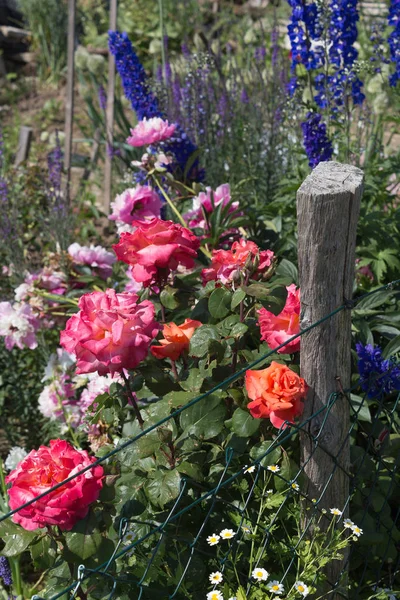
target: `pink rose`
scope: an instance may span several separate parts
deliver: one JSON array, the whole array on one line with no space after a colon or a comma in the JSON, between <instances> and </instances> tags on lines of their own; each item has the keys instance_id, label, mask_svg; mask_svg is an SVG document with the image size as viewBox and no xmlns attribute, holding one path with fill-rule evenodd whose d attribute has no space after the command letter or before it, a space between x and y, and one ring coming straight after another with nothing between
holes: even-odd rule
<instances>
[{"instance_id":1,"label":"pink rose","mask_svg":"<svg viewBox=\"0 0 400 600\"><path fill-rule=\"evenodd\" d=\"M230 250L213 250L212 255L212 261L210 267L203 269L202 274L203 284L211 280L217 280L226 285L234 281L239 281L242 274L245 278L247 272L252 279L259 279L267 272L273 263L274 259L274 254L271 250L261 251L255 243L242 239L233 243Z\"/></svg>"},{"instance_id":2,"label":"pink rose","mask_svg":"<svg viewBox=\"0 0 400 600\"><path fill-rule=\"evenodd\" d=\"M107 279L112 273L112 265L116 260L114 254L108 251L100 245L96 246L92 245L88 246L82 246L77 243L73 243L68 248L68 252L75 264L82 265L86 265L92 268L98 269L100 277Z\"/></svg>"},{"instance_id":3,"label":"pink rose","mask_svg":"<svg viewBox=\"0 0 400 600\"><path fill-rule=\"evenodd\" d=\"M97 459L89 456L86 451L76 450L68 442L59 439L50 441L50 447L42 446L37 450L32 450L6 478L6 483L11 483L12 487L8 491L10 508L14 510L26 502L33 499L73 474L93 463ZM29 531L53 525L58 526L63 530L71 530L75 523L86 517L90 505L98 499L103 483L103 470L102 466L96 466L36 502L14 514L13 521Z\"/></svg>"},{"instance_id":4,"label":"pink rose","mask_svg":"<svg viewBox=\"0 0 400 600\"><path fill-rule=\"evenodd\" d=\"M127 143L132 146L137 147L154 144L165 140L171 137L174 133L176 128L175 124L169 124L167 120L165 121L159 117L155 117L148 119L145 116L144 119L138 123L134 129L131 129L131 136L127 138Z\"/></svg>"},{"instance_id":5,"label":"pink rose","mask_svg":"<svg viewBox=\"0 0 400 600\"><path fill-rule=\"evenodd\" d=\"M8 302L0 302L0 336L5 336L5 345L7 350L11 350L15 345L20 349L26 348L33 349L37 348L36 332L39 327L39 321L33 314L31 306L26 303L16 303L12 305Z\"/></svg>"},{"instance_id":6,"label":"pink rose","mask_svg":"<svg viewBox=\"0 0 400 600\"><path fill-rule=\"evenodd\" d=\"M200 243L197 237L186 228L171 221L165 221L158 219L154 219L147 223L137 221L132 224L138 228L132 233L122 233L118 244L114 245L113 248L119 260L123 261L132 266L132 276L138 282L143 282L145 287L165 281L170 271L176 270L179 265L189 268L193 267Z\"/></svg>"},{"instance_id":7,"label":"pink rose","mask_svg":"<svg viewBox=\"0 0 400 600\"><path fill-rule=\"evenodd\" d=\"M88 373L97 371L101 375L112 374L127 369L133 369L146 358L151 341L157 334L161 327L154 320L155 312L153 304L149 301L137 302L138 298L137 294L123 293L117 294L114 290L109 289L104 292L94 292L83 295L79 301L80 311L71 317L67 322L65 330L61 332L60 343L66 351L75 354L77 359L77 374Z\"/></svg>"},{"instance_id":8,"label":"pink rose","mask_svg":"<svg viewBox=\"0 0 400 600\"><path fill-rule=\"evenodd\" d=\"M211 214L215 208L221 204L225 206L231 201L230 188L230 184L222 184L214 191L209 187L206 188L206 192L201 192L198 196L193 199L193 206L192 210L185 214L184 217L190 227L195 228L207 229L207 224L204 213ZM239 203L234 201L229 208L229 213L235 212L238 209ZM212 197L214 202L214 206L213 208Z\"/></svg>"},{"instance_id":9,"label":"pink rose","mask_svg":"<svg viewBox=\"0 0 400 600\"><path fill-rule=\"evenodd\" d=\"M284 309L277 316L264 308L259 311L259 323L261 331L261 339L265 341L272 350L300 331L300 289L296 289L296 285L292 284L286 288L288 292L286 303ZM278 353L292 353L300 350L300 338L297 338L282 348L278 350Z\"/></svg>"},{"instance_id":10,"label":"pink rose","mask_svg":"<svg viewBox=\"0 0 400 600\"><path fill-rule=\"evenodd\" d=\"M162 204L158 194L149 186L145 185L139 185L134 188L127 189L121 194L117 196L115 200L111 205L113 209L113 212L108 219L116 221L119 232L126 231L132 231L131 225L135 220L142 221L160 217L160 212Z\"/></svg>"}]
</instances>

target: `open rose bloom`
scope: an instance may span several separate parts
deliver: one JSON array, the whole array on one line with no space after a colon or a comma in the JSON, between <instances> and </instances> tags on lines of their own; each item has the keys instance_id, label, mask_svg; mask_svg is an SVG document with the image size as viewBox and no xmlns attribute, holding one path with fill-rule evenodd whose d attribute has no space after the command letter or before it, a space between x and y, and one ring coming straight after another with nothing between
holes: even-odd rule
<instances>
[{"instance_id":1,"label":"open rose bloom","mask_svg":"<svg viewBox=\"0 0 400 600\"><path fill-rule=\"evenodd\" d=\"M132 223L136 228L133 233L122 233L118 244L112 246L119 260L131 265L133 278L138 282L142 282L145 287L155 284L166 279L169 273L181 266L192 269L200 243L199 239L186 228L171 221L165 221L158 219L153 219L147 223L137 221Z\"/></svg>"},{"instance_id":2,"label":"open rose bloom","mask_svg":"<svg viewBox=\"0 0 400 600\"><path fill-rule=\"evenodd\" d=\"M150 350L155 357L161 359L168 358L175 362L183 353L188 352L191 337L192 337L195 330L203 324L197 320L186 319L183 324L179 326L172 322L164 325L163 331L164 339L159 340L160 346L152 346Z\"/></svg>"},{"instance_id":3,"label":"open rose bloom","mask_svg":"<svg viewBox=\"0 0 400 600\"><path fill-rule=\"evenodd\" d=\"M251 279L258 279L266 275L272 266L274 262L274 253L270 250L260 251L256 243L242 239L233 243L230 250L213 250L212 255L212 261L210 267L202 270L202 279L204 284L211 280L216 280L228 286L232 281L240 282L241 275L246 275L245 270Z\"/></svg>"},{"instance_id":4,"label":"open rose bloom","mask_svg":"<svg viewBox=\"0 0 400 600\"><path fill-rule=\"evenodd\" d=\"M254 371L250 370L246 371L245 385L247 393L251 401L248 405L248 409L254 418L269 418L273 426L279 429L286 426L284 422L294 423L296 417L300 416L303 411L303 403L307 390L307 385L304 379L286 366L273 361L270 366L264 370Z\"/></svg>"},{"instance_id":5,"label":"open rose bloom","mask_svg":"<svg viewBox=\"0 0 400 600\"><path fill-rule=\"evenodd\" d=\"M50 447L42 446L37 450L32 450L6 478L6 483L12 485L8 491L9 497L9 505L12 510L45 492L50 488L93 463L97 459L89 456L87 452L73 448L68 442L59 439L50 441ZM103 470L102 466L96 466L46 496L42 499L19 511L12 517L13 521L19 524L25 529L30 531L53 525L68 531L80 520L86 517L91 504L98 499L103 483Z\"/></svg>"},{"instance_id":6,"label":"open rose bloom","mask_svg":"<svg viewBox=\"0 0 400 600\"><path fill-rule=\"evenodd\" d=\"M291 337L299 333L300 329L300 289L296 289L295 283L286 288L288 293L284 309L277 316L264 308L260 309L258 319L261 331L261 339L267 342L268 346L272 349L277 347ZM300 336L277 351L279 353L292 353L300 350Z\"/></svg>"},{"instance_id":7,"label":"open rose bloom","mask_svg":"<svg viewBox=\"0 0 400 600\"><path fill-rule=\"evenodd\" d=\"M138 185L134 188L130 188L126 190L121 194L116 197L115 201L111 204L113 211L108 219L116 221L118 228L118 232L121 233L125 231L132 232L133 228L131 224L135 221L147 221L153 218L159 218L162 205L159 195L150 186L144 185Z\"/></svg>"},{"instance_id":8,"label":"open rose bloom","mask_svg":"<svg viewBox=\"0 0 400 600\"><path fill-rule=\"evenodd\" d=\"M136 294L125 293L117 294L113 289L109 289L104 292L94 292L83 295L79 301L80 311L68 320L65 330L61 332L60 342L66 351L76 355L77 361L76 373L80 374L93 372L97 371L101 375L112 374L127 369L133 369L146 358L151 341L157 334L160 328L156 322L154 305L149 301L137 302L138 298Z\"/></svg>"},{"instance_id":9,"label":"open rose bloom","mask_svg":"<svg viewBox=\"0 0 400 600\"><path fill-rule=\"evenodd\" d=\"M176 128L176 124L169 124L169 122L158 117L155 117L148 119L145 116L144 119L138 123L134 129L131 129L131 136L127 138L127 143L134 147L148 146L149 145L158 143L171 138L174 133Z\"/></svg>"}]
</instances>

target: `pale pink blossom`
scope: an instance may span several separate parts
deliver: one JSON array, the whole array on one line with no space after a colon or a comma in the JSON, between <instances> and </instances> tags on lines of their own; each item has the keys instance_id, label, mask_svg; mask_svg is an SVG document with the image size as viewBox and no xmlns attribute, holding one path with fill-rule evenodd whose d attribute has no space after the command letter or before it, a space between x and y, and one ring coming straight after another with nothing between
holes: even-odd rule
<instances>
[{"instance_id":1,"label":"pale pink blossom","mask_svg":"<svg viewBox=\"0 0 400 600\"><path fill-rule=\"evenodd\" d=\"M155 117L148 119L145 116L144 119L138 123L134 129L131 129L131 136L127 138L127 143L130 145L135 147L146 146L160 142L170 138L174 133L176 128L176 124L169 124L167 120L164 120L158 117Z\"/></svg>"},{"instance_id":2,"label":"pale pink blossom","mask_svg":"<svg viewBox=\"0 0 400 600\"><path fill-rule=\"evenodd\" d=\"M214 209L222 203L224 207L231 201L230 186L229 184L222 184L214 191L209 187L207 187L205 192L201 192L198 196L193 199L193 203L192 210L184 215L185 220L191 228L197 227L195 228L207 229L207 224L204 213L211 214ZM229 213L235 212L238 209L239 203L234 201L229 208Z\"/></svg>"},{"instance_id":3,"label":"pale pink blossom","mask_svg":"<svg viewBox=\"0 0 400 600\"><path fill-rule=\"evenodd\" d=\"M75 427L79 424L80 419L79 408L77 404L74 387L72 383L66 375L62 375L44 387L38 399L38 406L39 410L43 416L52 420L56 420L66 422Z\"/></svg>"},{"instance_id":4,"label":"pale pink blossom","mask_svg":"<svg viewBox=\"0 0 400 600\"><path fill-rule=\"evenodd\" d=\"M97 373L89 374L89 382L86 388L82 391L79 403L80 409L84 415L86 414L88 409L93 403L99 395L110 392L109 391L111 384L117 382L123 382L119 377L112 377L111 375L103 376L99 376Z\"/></svg>"},{"instance_id":5,"label":"pale pink blossom","mask_svg":"<svg viewBox=\"0 0 400 600\"><path fill-rule=\"evenodd\" d=\"M133 228L132 224L134 220L143 221L147 221L153 218L159 218L162 205L159 195L150 186L144 185L138 185L134 188L130 188L126 190L121 194L117 196L115 200L111 205L113 211L108 219L116 221L119 233L125 231L132 232Z\"/></svg>"},{"instance_id":6,"label":"pale pink blossom","mask_svg":"<svg viewBox=\"0 0 400 600\"><path fill-rule=\"evenodd\" d=\"M96 246L92 245L88 246L82 246L75 242L68 247L68 252L75 264L88 266L97 269L100 277L106 279L112 274L112 266L116 259L114 254L108 251L100 245Z\"/></svg>"},{"instance_id":7,"label":"pale pink blossom","mask_svg":"<svg viewBox=\"0 0 400 600\"><path fill-rule=\"evenodd\" d=\"M37 318L35 317L29 304L23 303L16 303L12 305L8 302L0 302L0 336L5 336L5 345L8 351L15 346L21 349L26 348L33 349L37 347L36 332L39 326Z\"/></svg>"}]
</instances>

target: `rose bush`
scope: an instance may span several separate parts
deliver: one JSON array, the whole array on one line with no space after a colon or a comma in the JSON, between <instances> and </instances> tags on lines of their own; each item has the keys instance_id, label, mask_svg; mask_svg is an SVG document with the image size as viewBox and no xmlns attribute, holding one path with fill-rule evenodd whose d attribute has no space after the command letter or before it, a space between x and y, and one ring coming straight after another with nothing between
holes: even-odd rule
<instances>
[{"instance_id":1,"label":"rose bush","mask_svg":"<svg viewBox=\"0 0 400 600\"><path fill-rule=\"evenodd\" d=\"M87 452L73 448L67 441L59 439L50 441L50 447L42 446L37 450L32 450L7 477L5 482L12 485L8 491L10 508L14 510L26 502L35 498L53 486L95 462L95 458L89 456ZM62 530L68 531L80 520L87 515L90 505L97 500L103 485L103 468L99 464L51 493L44 498L17 512L13 517L13 521L29 531L53 525L58 526Z\"/></svg>"}]
</instances>

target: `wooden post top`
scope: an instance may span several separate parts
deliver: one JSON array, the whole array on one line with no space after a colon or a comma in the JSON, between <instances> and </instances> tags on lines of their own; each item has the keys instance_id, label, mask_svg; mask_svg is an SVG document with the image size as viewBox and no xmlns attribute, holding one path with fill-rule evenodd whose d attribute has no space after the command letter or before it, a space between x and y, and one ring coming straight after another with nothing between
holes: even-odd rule
<instances>
[{"instance_id":1,"label":"wooden post top","mask_svg":"<svg viewBox=\"0 0 400 600\"><path fill-rule=\"evenodd\" d=\"M354 193L362 183L363 179L363 171L354 166L333 161L319 163L319 164L304 181L298 190L298 194L304 194L313 196L317 196L326 194L330 195L348 191Z\"/></svg>"}]
</instances>

